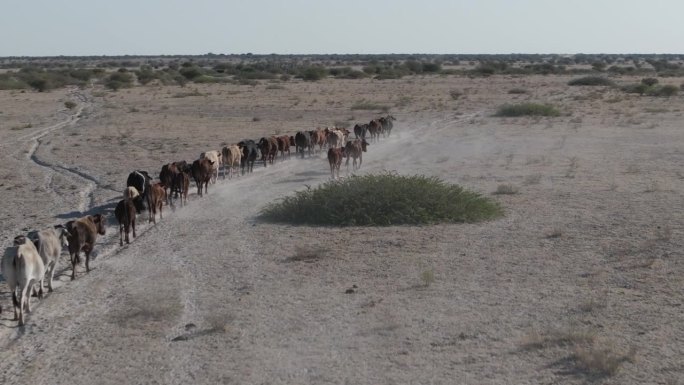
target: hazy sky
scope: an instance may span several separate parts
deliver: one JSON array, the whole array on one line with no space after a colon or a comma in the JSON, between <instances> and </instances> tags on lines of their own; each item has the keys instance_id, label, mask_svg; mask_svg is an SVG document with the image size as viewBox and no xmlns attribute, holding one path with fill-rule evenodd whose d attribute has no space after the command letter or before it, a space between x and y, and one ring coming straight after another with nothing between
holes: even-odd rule
<instances>
[{"instance_id":1,"label":"hazy sky","mask_svg":"<svg viewBox=\"0 0 684 385\"><path fill-rule=\"evenodd\" d=\"M242 1L194 0L0 0L0 56L102 55L240 53L277 54L300 53L623 53L684 53L684 0L371 0L246 0Z\"/></svg>"}]
</instances>

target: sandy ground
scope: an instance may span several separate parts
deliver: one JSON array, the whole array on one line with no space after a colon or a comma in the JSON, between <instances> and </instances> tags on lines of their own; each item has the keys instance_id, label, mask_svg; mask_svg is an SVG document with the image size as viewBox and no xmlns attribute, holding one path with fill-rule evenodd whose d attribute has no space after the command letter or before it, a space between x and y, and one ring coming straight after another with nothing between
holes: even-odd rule
<instances>
[{"instance_id":1,"label":"sandy ground","mask_svg":"<svg viewBox=\"0 0 684 385\"><path fill-rule=\"evenodd\" d=\"M82 266L75 281L69 282L66 269L59 277L55 292L36 304L24 328L18 328L7 310L0 318L0 382L50 384L131 383L316 383L365 384L542 383L678 384L684 377L684 352L682 260L683 170L682 95L668 99L632 96L600 88L566 86L568 78L536 76L475 79L448 77L420 77L389 81L340 81L269 83L257 86L141 87L112 93L97 89L56 91L47 94L0 92L0 137L2 148L2 238L7 246L22 229L40 228L91 212L112 212L129 171L148 168L155 175L164 162L195 159L200 152L240 140L343 122L365 122L381 112L350 109L363 100L388 106L397 119L394 136L369 147L361 172L391 171L434 175L488 195L508 184L518 193L492 196L506 207L505 218L481 224L375 228L316 228L263 224L253 219L265 203L330 178L324 158L288 160L246 176L212 185L204 199L191 195L190 205L167 214L156 226L147 226L147 214L139 218L139 238L120 249L114 225L99 243L93 271L86 275ZM556 118L494 118L492 114L502 103L528 101L555 103L565 114ZM619 371L609 376L591 370L599 364L582 364L589 351L619 361ZM5 285L0 288L3 309L12 308ZM73 111L63 107L66 99L79 103ZM527 88L528 94L508 94L511 88Z\"/></svg>"}]
</instances>

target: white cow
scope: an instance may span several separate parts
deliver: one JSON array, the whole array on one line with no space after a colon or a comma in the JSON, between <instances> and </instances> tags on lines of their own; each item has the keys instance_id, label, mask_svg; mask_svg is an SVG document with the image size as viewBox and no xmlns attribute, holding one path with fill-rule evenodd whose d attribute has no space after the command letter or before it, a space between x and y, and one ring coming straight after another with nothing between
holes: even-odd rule
<instances>
[{"instance_id":1,"label":"white cow","mask_svg":"<svg viewBox=\"0 0 684 385\"><path fill-rule=\"evenodd\" d=\"M52 293L53 289L52 283L55 269L63 248L64 247L68 247L68 241L69 233L63 226L59 225L52 228L42 230L36 233L32 240L36 246L45 268L48 274L48 291Z\"/></svg>"},{"instance_id":2,"label":"white cow","mask_svg":"<svg viewBox=\"0 0 684 385\"><path fill-rule=\"evenodd\" d=\"M200 159L206 158L212 162L212 175L211 179L212 183L216 183L219 173L219 169L222 163L222 152L218 150L211 150L200 154Z\"/></svg>"},{"instance_id":3,"label":"white cow","mask_svg":"<svg viewBox=\"0 0 684 385\"><path fill-rule=\"evenodd\" d=\"M231 179L235 169L239 168L241 164L242 152L240 148L236 145L232 145L222 148L223 170L223 177L225 180L227 166L229 174L229 179Z\"/></svg>"},{"instance_id":4,"label":"white cow","mask_svg":"<svg viewBox=\"0 0 684 385\"><path fill-rule=\"evenodd\" d=\"M2 263L2 274L7 282L12 295L15 319L18 319L20 326L24 325L24 307L30 313L30 295L34 284L38 282L40 287L38 293L40 299L43 295L43 285L45 273L45 267L37 249L33 243L26 236L19 236L14 239L14 246L7 248L3 256ZM18 288L20 293L18 299L16 289ZM19 312L17 315L17 308L19 308Z\"/></svg>"}]
</instances>

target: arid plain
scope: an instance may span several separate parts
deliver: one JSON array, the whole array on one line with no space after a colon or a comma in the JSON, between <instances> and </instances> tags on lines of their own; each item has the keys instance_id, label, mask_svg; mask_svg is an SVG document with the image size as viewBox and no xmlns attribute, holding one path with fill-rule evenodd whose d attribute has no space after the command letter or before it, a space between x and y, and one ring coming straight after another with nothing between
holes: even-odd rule
<instances>
[{"instance_id":1,"label":"arid plain","mask_svg":"<svg viewBox=\"0 0 684 385\"><path fill-rule=\"evenodd\" d=\"M0 382L8 384L174 383L508 384L539 383L680 384L684 376L683 243L684 194L684 95L666 98L627 94L616 88L567 86L571 75L494 76L485 78L454 76L411 76L393 80L340 80L263 82L255 86L227 84L173 86L147 85L111 92L97 86L44 92L0 91L0 192L0 236L6 248L19 233L67 221L84 213L107 212L111 222L106 236L97 243L94 270L69 282L68 255L62 257L56 291L37 301L25 327L17 329L6 284L0 282ZM139 217L138 239L120 249L112 212L131 170L144 169L156 176L165 162L196 159L201 152L249 138L340 124L364 123L383 114L382 106L397 118L392 136L370 145L359 173L390 171L432 175L490 196L505 207L503 218L484 223L370 228L325 228L266 224L253 219L266 203L330 179L327 161L319 153L313 159L280 161L266 169L259 163L251 175L212 184L206 197L191 195L188 207L164 210L164 219L155 226L147 225L147 213ZM562 112L558 117L493 117L499 105L529 101L552 104ZM640 77L622 76L617 83L639 83ZM664 78L661 83L681 85L684 78Z\"/></svg>"}]
</instances>

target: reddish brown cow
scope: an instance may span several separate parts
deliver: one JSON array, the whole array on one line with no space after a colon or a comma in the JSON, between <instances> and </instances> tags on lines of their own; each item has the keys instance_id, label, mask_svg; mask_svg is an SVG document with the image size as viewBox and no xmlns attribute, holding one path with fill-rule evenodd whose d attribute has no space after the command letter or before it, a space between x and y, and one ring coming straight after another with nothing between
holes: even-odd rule
<instances>
[{"instance_id":1,"label":"reddish brown cow","mask_svg":"<svg viewBox=\"0 0 684 385\"><path fill-rule=\"evenodd\" d=\"M362 162L362 152L366 152L368 143L362 139L355 139L346 143L345 149L346 163L347 169L349 165L349 157L353 158L353 170L360 169ZM358 167L357 164L357 158L359 158Z\"/></svg>"},{"instance_id":2,"label":"reddish brown cow","mask_svg":"<svg viewBox=\"0 0 684 385\"><path fill-rule=\"evenodd\" d=\"M311 137L312 143L315 148L316 144L319 148L319 152L322 152L322 148L326 143L326 132L323 130L319 128L315 129L317 130L311 131ZM315 149L314 147L314 151L315 153Z\"/></svg>"},{"instance_id":3,"label":"reddish brown cow","mask_svg":"<svg viewBox=\"0 0 684 385\"><path fill-rule=\"evenodd\" d=\"M286 135L283 136L277 137L278 150L280 151L281 155L281 156L284 160L285 154L286 151L289 159L291 157L290 146L290 137Z\"/></svg>"},{"instance_id":4,"label":"reddish brown cow","mask_svg":"<svg viewBox=\"0 0 684 385\"><path fill-rule=\"evenodd\" d=\"M273 164L276 155L278 150L278 140L272 136L267 138L266 137L262 137L257 144L257 145L261 152L265 168L267 166L267 162Z\"/></svg>"},{"instance_id":5,"label":"reddish brown cow","mask_svg":"<svg viewBox=\"0 0 684 385\"><path fill-rule=\"evenodd\" d=\"M382 131L382 125L379 120L373 120L369 123L368 128L368 133L370 134L371 142L374 142L379 140L380 135Z\"/></svg>"},{"instance_id":6,"label":"reddish brown cow","mask_svg":"<svg viewBox=\"0 0 684 385\"><path fill-rule=\"evenodd\" d=\"M177 193L180 199L180 204L182 208L184 204L184 201L187 205L187 197L189 190L190 176L185 172L179 172L175 177L174 186L174 190L173 192Z\"/></svg>"},{"instance_id":7,"label":"reddish brown cow","mask_svg":"<svg viewBox=\"0 0 684 385\"><path fill-rule=\"evenodd\" d=\"M69 249L72 267L71 281L75 279L75 271L76 265L80 263L80 259L79 255L80 251L84 251L86 256L86 271L90 272L89 264L90 256L94 247L98 234L105 235L105 216L101 214L97 214L93 216L88 216L69 222L65 226L69 232Z\"/></svg>"},{"instance_id":8,"label":"reddish brown cow","mask_svg":"<svg viewBox=\"0 0 684 385\"><path fill-rule=\"evenodd\" d=\"M115 209L115 215L117 220L119 224L120 240L120 246L123 246L123 235L125 231L125 240L128 245L130 243L129 238L129 233L132 228L133 238L137 237L136 236L135 228L136 210L134 205L131 200L120 200Z\"/></svg>"},{"instance_id":9,"label":"reddish brown cow","mask_svg":"<svg viewBox=\"0 0 684 385\"><path fill-rule=\"evenodd\" d=\"M345 152L345 148L330 148L328 151L328 159L330 167L332 179L336 179L335 172L337 172L337 178L339 178L339 174L340 168Z\"/></svg>"},{"instance_id":10,"label":"reddish brown cow","mask_svg":"<svg viewBox=\"0 0 684 385\"><path fill-rule=\"evenodd\" d=\"M162 210L164 200L166 200L166 194L165 187L160 183L155 183L151 185L150 192L147 197L148 201L149 215L149 222L156 224L156 218L157 208L159 211L160 219L163 219Z\"/></svg>"},{"instance_id":11,"label":"reddish brown cow","mask_svg":"<svg viewBox=\"0 0 684 385\"><path fill-rule=\"evenodd\" d=\"M173 183L175 179L175 176L179 173L179 169L175 163L170 163L163 166L160 173L159 178L163 186L165 193L169 190L172 192L173 188ZM167 199L167 204L170 204L172 199L171 194L166 195Z\"/></svg>"},{"instance_id":12,"label":"reddish brown cow","mask_svg":"<svg viewBox=\"0 0 684 385\"><path fill-rule=\"evenodd\" d=\"M203 159L199 159L194 161L191 168L193 177L196 183L199 197L203 196L202 191L202 185L204 185L204 192L208 194L208 184L212 177L213 171L213 162L205 158Z\"/></svg>"}]
</instances>

